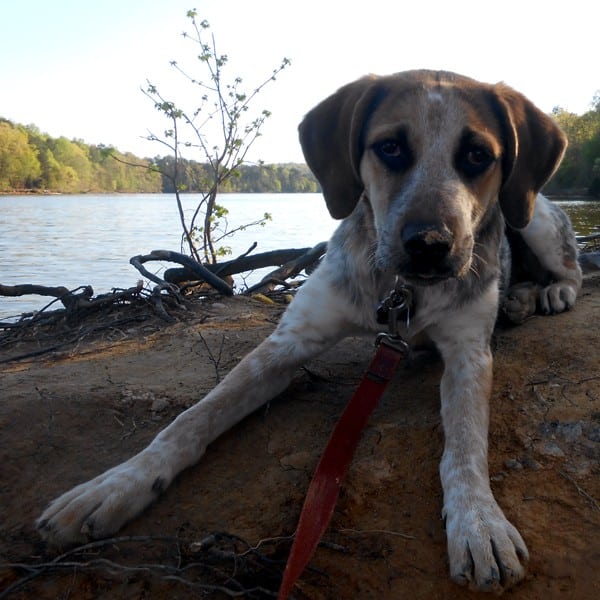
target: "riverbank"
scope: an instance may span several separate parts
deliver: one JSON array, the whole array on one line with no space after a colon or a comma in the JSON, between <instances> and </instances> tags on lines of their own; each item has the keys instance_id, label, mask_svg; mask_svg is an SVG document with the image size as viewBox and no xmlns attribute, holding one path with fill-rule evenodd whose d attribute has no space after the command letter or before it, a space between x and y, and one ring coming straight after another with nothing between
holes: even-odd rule
<instances>
[{"instance_id":1,"label":"riverbank","mask_svg":"<svg viewBox=\"0 0 600 600\"><path fill-rule=\"evenodd\" d=\"M2 364L3 393L0 408L2 488L0 492L0 553L4 562L36 564L52 561L58 554L42 546L32 524L51 498L139 451L170 420L209 391L224 374L273 329L283 309L240 296L215 302L195 302L176 313L181 322L167 327L154 318L128 322L84 337L41 358ZM289 389L213 444L200 464L183 473L157 502L119 534L134 536L67 557L72 567L42 570L10 598L108 597L197 598L193 585L262 586L273 590L289 546L309 479L333 426L359 380L373 350L367 340L348 339L297 373ZM600 572L594 559L600 551L600 436L597 337L600 330L600 276L587 276L576 309L558 316L533 318L519 327L498 331L494 339L495 367L490 434L490 470L494 495L527 542L532 557L526 580L509 595L516 600L585 600L600 595ZM443 442L438 401L441 366L434 356L415 356L395 381L370 420L345 483L331 526L296 592L301 599L410 597L420 600L464 598L465 591L448 581L438 466ZM251 561L243 543L226 536L218 537L212 553L189 545L218 531L241 537L268 559ZM0 590L35 572L1 567ZM52 342L52 332L40 332L29 342L23 340L20 352ZM15 351L0 348L0 361ZM223 598L215 590L204 597Z\"/></svg>"}]
</instances>

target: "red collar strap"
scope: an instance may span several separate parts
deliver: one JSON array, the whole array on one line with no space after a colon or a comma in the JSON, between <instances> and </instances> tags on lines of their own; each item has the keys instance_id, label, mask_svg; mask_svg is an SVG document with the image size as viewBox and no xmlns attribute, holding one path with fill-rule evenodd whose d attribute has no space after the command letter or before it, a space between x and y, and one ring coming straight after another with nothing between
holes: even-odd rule
<instances>
[{"instance_id":1,"label":"red collar strap","mask_svg":"<svg viewBox=\"0 0 600 600\"><path fill-rule=\"evenodd\" d=\"M306 496L279 592L278 600L286 600L296 581L310 560L332 517L342 483L347 472L364 427L393 375L400 361L406 356L408 347L401 338L380 333L377 352L371 362L366 373L335 427L315 471Z\"/></svg>"}]
</instances>

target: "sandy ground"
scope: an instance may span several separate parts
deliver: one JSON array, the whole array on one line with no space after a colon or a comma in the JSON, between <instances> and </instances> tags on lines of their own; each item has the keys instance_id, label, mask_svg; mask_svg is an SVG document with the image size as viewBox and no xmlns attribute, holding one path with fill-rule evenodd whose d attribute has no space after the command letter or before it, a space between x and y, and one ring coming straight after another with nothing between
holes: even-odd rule
<instances>
[{"instance_id":1,"label":"sandy ground","mask_svg":"<svg viewBox=\"0 0 600 600\"><path fill-rule=\"evenodd\" d=\"M60 551L43 547L32 524L50 499L136 453L179 412L199 398L246 353L272 330L283 308L237 297L227 301L191 303L176 325L164 326L154 318L93 335L40 357L0 364L0 563L0 592L11 598L219 598L227 596L212 585L246 597L270 597L264 590L275 590L312 471L337 418L362 375L372 351L368 342L351 338L300 371L286 392L211 445L201 464L183 473L154 505L119 534L127 536L59 558ZM490 435L490 470L495 496L528 544L531 557L526 581L505 596L517 599L600 598L600 276L587 278L576 310L552 317L536 317L517 328L498 331L494 338L495 368ZM442 448L438 390L441 364L428 354L411 359L396 378L370 420L350 470L328 532L295 591L296 598L323 599L451 599L475 596L448 580L438 465ZM53 343L38 335L35 343L25 341L0 351L0 360Z\"/></svg>"}]
</instances>

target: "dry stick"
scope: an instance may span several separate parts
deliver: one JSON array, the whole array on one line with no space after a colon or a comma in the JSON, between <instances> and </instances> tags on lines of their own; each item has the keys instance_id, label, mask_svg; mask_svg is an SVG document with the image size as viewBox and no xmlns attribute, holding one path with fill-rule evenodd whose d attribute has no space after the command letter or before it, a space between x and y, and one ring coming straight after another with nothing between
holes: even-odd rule
<instances>
[{"instance_id":1,"label":"dry stick","mask_svg":"<svg viewBox=\"0 0 600 600\"><path fill-rule=\"evenodd\" d=\"M10 568L28 571L27 575L16 581L0 594L0 599L6 598L10 594L17 591L32 580L45 574L68 569L77 569L81 571L92 571L106 568L109 572L134 573L147 573L158 576L163 580L176 581L194 589L205 591L218 591L230 597L251 597L256 593L275 597L277 593L259 586L247 589L232 577L226 575L227 581L239 589L233 590L221 585L198 583L180 576L185 572L198 567L212 571L217 576L226 576L207 563L196 562L190 563L182 568L159 564L145 564L134 566L128 566L103 558L81 561L74 560L64 561L74 555L81 554L124 543L139 542L163 542L169 544L188 544L193 553L204 549L209 554L216 554L218 558L237 559L246 555L248 550L241 554L230 552L224 553L212 547L220 539L232 542L240 542L252 550L254 555L262 562L267 559L251 547L249 543L234 534L214 533L199 542L171 536L123 536L91 542L72 549L60 555L51 561L37 564L17 563L0 564L0 568Z\"/></svg>"},{"instance_id":2,"label":"dry stick","mask_svg":"<svg viewBox=\"0 0 600 600\"><path fill-rule=\"evenodd\" d=\"M4 598L21 588L29 582L45 573L75 569L83 572L88 571L97 571L104 568L110 572L157 575L160 579L167 581L176 581L193 589L211 592L218 591L230 597L248 597L252 594L260 592L261 594L276 597L276 593L260 586L245 588L236 580L228 578L231 584L239 589L234 590L221 585L199 583L174 574L188 570L193 566L215 571L215 569L203 563L196 563L183 569L154 563L129 566L106 559L99 558L94 560L78 561L41 563L37 565L29 565L25 563L8 563L0 566L5 567L30 571L29 574L13 583L0 594L0 599Z\"/></svg>"},{"instance_id":3,"label":"dry stick","mask_svg":"<svg viewBox=\"0 0 600 600\"><path fill-rule=\"evenodd\" d=\"M319 260L322 255L326 252L327 246L327 242L321 242L299 257L289 262L267 275L258 283L250 287L246 292L248 294L252 293L272 290L274 286L280 284L283 280L296 275Z\"/></svg>"},{"instance_id":4,"label":"dry stick","mask_svg":"<svg viewBox=\"0 0 600 600\"><path fill-rule=\"evenodd\" d=\"M559 471L559 475L572 483L575 487L578 493L586 499L591 505L595 509L600 511L600 505L597 500L582 488L579 485L574 479L563 471Z\"/></svg>"},{"instance_id":5,"label":"dry stick","mask_svg":"<svg viewBox=\"0 0 600 600\"><path fill-rule=\"evenodd\" d=\"M213 365L215 372L215 385L219 383L221 379L220 372L220 364L225 340L225 336L221 336L221 342L217 358L215 357L210 347L201 332L199 332L200 338L208 353L209 360Z\"/></svg>"}]
</instances>

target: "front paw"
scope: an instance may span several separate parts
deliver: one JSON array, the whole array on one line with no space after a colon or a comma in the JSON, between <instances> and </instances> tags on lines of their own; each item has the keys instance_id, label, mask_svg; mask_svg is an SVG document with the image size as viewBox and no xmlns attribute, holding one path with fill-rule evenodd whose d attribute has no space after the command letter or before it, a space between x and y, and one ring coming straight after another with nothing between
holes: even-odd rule
<instances>
[{"instance_id":1,"label":"front paw","mask_svg":"<svg viewBox=\"0 0 600 600\"><path fill-rule=\"evenodd\" d=\"M502 307L503 312L512 323L516 324L520 324L536 312L537 300L539 292L538 286L532 283L523 283L512 286L507 292Z\"/></svg>"},{"instance_id":2,"label":"front paw","mask_svg":"<svg viewBox=\"0 0 600 600\"><path fill-rule=\"evenodd\" d=\"M42 537L52 545L61 547L106 537L116 532L128 521L139 514L146 506L152 502L168 483L165 478L154 476L140 467L136 462L137 456L130 460L89 481L77 486L53 501L36 522L36 526Z\"/></svg>"},{"instance_id":3,"label":"front paw","mask_svg":"<svg viewBox=\"0 0 600 600\"><path fill-rule=\"evenodd\" d=\"M565 281L561 281L552 284L540 290L539 299L541 311L545 314L554 314L563 312L571 308L575 303L577 292L573 285Z\"/></svg>"},{"instance_id":4,"label":"front paw","mask_svg":"<svg viewBox=\"0 0 600 600\"><path fill-rule=\"evenodd\" d=\"M482 503L474 505L464 510L446 510L446 524L450 570L451 577L457 584L466 585L473 590L500 593L518 583L525 576L525 566L529 557L527 548L517 529L507 520L502 511L493 498Z\"/></svg>"}]
</instances>

